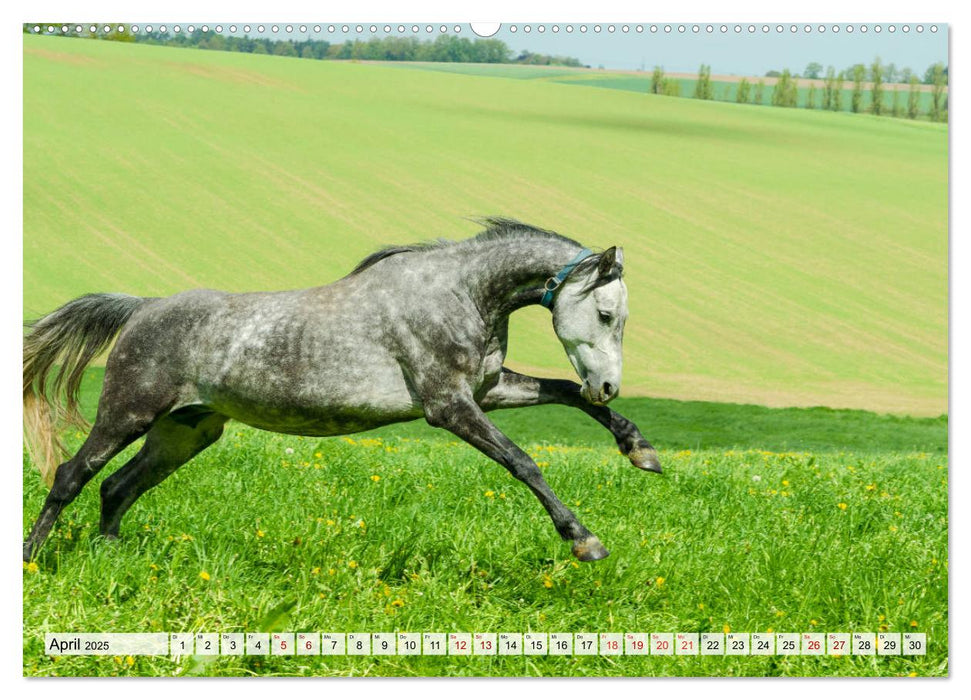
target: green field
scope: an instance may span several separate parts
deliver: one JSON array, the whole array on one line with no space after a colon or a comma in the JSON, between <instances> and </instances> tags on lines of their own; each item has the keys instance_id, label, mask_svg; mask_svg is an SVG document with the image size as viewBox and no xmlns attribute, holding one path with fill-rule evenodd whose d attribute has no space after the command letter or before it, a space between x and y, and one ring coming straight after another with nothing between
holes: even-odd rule
<instances>
[{"instance_id":1,"label":"green field","mask_svg":"<svg viewBox=\"0 0 971 700\"><path fill-rule=\"evenodd\" d=\"M947 420L891 418L867 413L630 399L616 402L660 448L664 475L640 473L617 453L608 434L576 411L551 407L493 413L497 423L534 456L552 487L613 552L601 563L577 565L532 494L487 457L420 422L344 438L304 439L268 434L230 423L222 440L137 503L122 526L122 540L107 543L97 537L99 478L65 512L35 566L24 570L24 673L28 675L739 675L934 676L948 673ZM927 633L928 653L923 657L411 658L116 658L43 656L43 633L49 631L380 631L699 632L724 631L915 631ZM47 491L24 459L25 530L38 511ZM92 372L82 397L91 416L101 373Z\"/></svg>"},{"instance_id":2,"label":"green field","mask_svg":"<svg viewBox=\"0 0 971 700\"><path fill-rule=\"evenodd\" d=\"M559 231L592 246L625 246L631 314L627 329L624 395L799 406L855 407L901 414L939 415L947 411L947 127L860 115L765 109L526 80L93 41L24 36L24 315L34 317L86 291L118 291L157 296L199 286L238 290L312 286L334 280L380 244L473 235L478 228L463 216L506 214ZM572 373L544 312L534 307L513 317L509 363L521 369L568 376Z\"/></svg>"},{"instance_id":3,"label":"green field","mask_svg":"<svg viewBox=\"0 0 971 700\"><path fill-rule=\"evenodd\" d=\"M594 71L556 66L535 66L512 64L418 63L396 63L390 62L383 65L404 68L437 71L468 75L529 80L540 80L577 86L594 87L637 92L648 94L651 89L651 71L633 75L628 72ZM737 81L716 80L712 81L714 92L714 100L735 103L736 99ZM884 104L888 115L892 106L894 89L899 90L898 101L901 109L906 110L909 88L904 85L885 85ZM689 78L673 78L678 80L681 97L693 97L697 80ZM841 93L841 111L851 112L852 81L844 80L844 87ZM925 115L931 107L932 97L929 91L921 90L918 102L920 111ZM799 87L797 107L806 108L808 100L808 87ZM767 106L771 105L773 86L766 84L760 104ZM867 88L863 93L862 112L870 111L872 103L872 93ZM821 109L822 87L817 87L814 103L816 109ZM748 78L753 92L748 102L754 104L754 90L759 78Z\"/></svg>"}]
</instances>

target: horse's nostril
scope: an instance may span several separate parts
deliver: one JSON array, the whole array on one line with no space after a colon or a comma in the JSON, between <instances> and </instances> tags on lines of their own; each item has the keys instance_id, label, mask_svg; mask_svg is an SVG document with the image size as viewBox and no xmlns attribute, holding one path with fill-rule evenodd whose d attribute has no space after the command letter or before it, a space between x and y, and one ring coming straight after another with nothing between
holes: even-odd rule
<instances>
[{"instance_id":1,"label":"horse's nostril","mask_svg":"<svg viewBox=\"0 0 971 700\"><path fill-rule=\"evenodd\" d=\"M602 389L602 394L605 399L611 397L614 392L614 387L608 382L604 382Z\"/></svg>"}]
</instances>

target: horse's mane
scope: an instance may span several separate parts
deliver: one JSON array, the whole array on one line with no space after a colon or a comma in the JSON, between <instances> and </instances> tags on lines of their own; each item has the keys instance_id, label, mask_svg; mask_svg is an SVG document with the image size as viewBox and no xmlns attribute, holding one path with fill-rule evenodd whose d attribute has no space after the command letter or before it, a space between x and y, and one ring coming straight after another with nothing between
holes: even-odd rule
<instances>
[{"instance_id":1,"label":"horse's mane","mask_svg":"<svg viewBox=\"0 0 971 700\"><path fill-rule=\"evenodd\" d=\"M493 241L533 239L542 238L570 243L579 246L578 242L560 234L509 218L497 217L485 217L472 220L486 227L484 231L471 238L458 241L443 239L415 244L385 247L365 257L347 276L355 275L386 258L400 253L413 252L421 252L454 246L474 246Z\"/></svg>"}]
</instances>

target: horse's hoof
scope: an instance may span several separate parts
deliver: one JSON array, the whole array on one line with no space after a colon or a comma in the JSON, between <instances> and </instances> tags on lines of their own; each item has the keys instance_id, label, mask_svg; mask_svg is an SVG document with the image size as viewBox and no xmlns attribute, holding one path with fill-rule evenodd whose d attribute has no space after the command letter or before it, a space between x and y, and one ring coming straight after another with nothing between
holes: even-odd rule
<instances>
[{"instance_id":1,"label":"horse's hoof","mask_svg":"<svg viewBox=\"0 0 971 700\"><path fill-rule=\"evenodd\" d=\"M584 539L575 541L572 550L573 555L581 561L586 562L601 560L609 556L609 552L602 544L596 536L592 535Z\"/></svg>"},{"instance_id":2,"label":"horse's hoof","mask_svg":"<svg viewBox=\"0 0 971 700\"><path fill-rule=\"evenodd\" d=\"M23 563L29 563L33 559L34 549L32 545L26 542L23 547Z\"/></svg>"},{"instance_id":3,"label":"horse's hoof","mask_svg":"<svg viewBox=\"0 0 971 700\"><path fill-rule=\"evenodd\" d=\"M643 470L662 474L662 470L656 450L652 447L648 446L644 447L640 446L635 448L627 455L633 465Z\"/></svg>"}]
</instances>

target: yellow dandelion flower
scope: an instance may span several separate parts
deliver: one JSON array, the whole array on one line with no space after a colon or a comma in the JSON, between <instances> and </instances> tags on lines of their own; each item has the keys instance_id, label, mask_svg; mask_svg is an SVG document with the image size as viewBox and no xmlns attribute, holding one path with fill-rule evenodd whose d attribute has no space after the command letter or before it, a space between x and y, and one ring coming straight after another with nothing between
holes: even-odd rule
<instances>
[{"instance_id":1,"label":"yellow dandelion flower","mask_svg":"<svg viewBox=\"0 0 971 700\"><path fill-rule=\"evenodd\" d=\"M908 673L908 677L917 677L917 673L918 672L912 671Z\"/></svg>"},{"instance_id":2,"label":"yellow dandelion flower","mask_svg":"<svg viewBox=\"0 0 971 700\"><path fill-rule=\"evenodd\" d=\"M817 620L813 619L811 619L809 624L812 626L817 626L818 623Z\"/></svg>"},{"instance_id":3,"label":"yellow dandelion flower","mask_svg":"<svg viewBox=\"0 0 971 700\"><path fill-rule=\"evenodd\" d=\"M123 661L121 657L119 656L114 656L113 659L116 664L121 664Z\"/></svg>"},{"instance_id":4,"label":"yellow dandelion flower","mask_svg":"<svg viewBox=\"0 0 971 700\"><path fill-rule=\"evenodd\" d=\"M776 614L777 617L783 617L785 614L785 612L781 610L777 610L775 614Z\"/></svg>"},{"instance_id":5,"label":"yellow dandelion flower","mask_svg":"<svg viewBox=\"0 0 971 700\"><path fill-rule=\"evenodd\" d=\"M658 576L655 580L655 584L660 587L661 585L662 587L666 579L662 576Z\"/></svg>"},{"instance_id":6,"label":"yellow dandelion flower","mask_svg":"<svg viewBox=\"0 0 971 700\"><path fill-rule=\"evenodd\" d=\"M149 565L149 568L154 571L156 571L160 568L155 564L153 563Z\"/></svg>"},{"instance_id":7,"label":"yellow dandelion flower","mask_svg":"<svg viewBox=\"0 0 971 700\"><path fill-rule=\"evenodd\" d=\"M916 620L912 620L910 623L910 627L914 628L918 627L918 623Z\"/></svg>"},{"instance_id":8,"label":"yellow dandelion flower","mask_svg":"<svg viewBox=\"0 0 971 700\"><path fill-rule=\"evenodd\" d=\"M774 632L774 628L770 627L766 630L767 635L768 634L772 634Z\"/></svg>"},{"instance_id":9,"label":"yellow dandelion flower","mask_svg":"<svg viewBox=\"0 0 971 700\"><path fill-rule=\"evenodd\" d=\"M317 567L313 567L311 570L311 575L318 575L320 572L320 568L319 566Z\"/></svg>"},{"instance_id":10,"label":"yellow dandelion flower","mask_svg":"<svg viewBox=\"0 0 971 700\"><path fill-rule=\"evenodd\" d=\"M546 461L540 461L535 464L539 467L547 467L551 464L550 463Z\"/></svg>"},{"instance_id":11,"label":"yellow dandelion flower","mask_svg":"<svg viewBox=\"0 0 971 700\"><path fill-rule=\"evenodd\" d=\"M543 574L543 586L546 588L553 588L553 579L547 574Z\"/></svg>"},{"instance_id":12,"label":"yellow dandelion flower","mask_svg":"<svg viewBox=\"0 0 971 700\"><path fill-rule=\"evenodd\" d=\"M698 603L698 606L697 606L699 610L704 610L705 608L704 603Z\"/></svg>"},{"instance_id":13,"label":"yellow dandelion flower","mask_svg":"<svg viewBox=\"0 0 971 700\"><path fill-rule=\"evenodd\" d=\"M34 562L29 562L31 563L24 564L24 568L30 573L38 573L40 567Z\"/></svg>"},{"instance_id":14,"label":"yellow dandelion flower","mask_svg":"<svg viewBox=\"0 0 971 700\"><path fill-rule=\"evenodd\" d=\"M328 571L328 575L332 576L336 574L336 570L334 568L330 568Z\"/></svg>"},{"instance_id":15,"label":"yellow dandelion flower","mask_svg":"<svg viewBox=\"0 0 971 700\"><path fill-rule=\"evenodd\" d=\"M194 538L190 535L183 533L181 537L182 542L183 541L192 541Z\"/></svg>"},{"instance_id":16,"label":"yellow dandelion flower","mask_svg":"<svg viewBox=\"0 0 971 700\"><path fill-rule=\"evenodd\" d=\"M402 607L406 604L404 602L401 598L397 598L393 601L392 601L391 605L395 607Z\"/></svg>"},{"instance_id":17,"label":"yellow dandelion flower","mask_svg":"<svg viewBox=\"0 0 971 700\"><path fill-rule=\"evenodd\" d=\"M265 534L261 529L257 529L256 533L256 537L261 538L265 536Z\"/></svg>"},{"instance_id":18,"label":"yellow dandelion flower","mask_svg":"<svg viewBox=\"0 0 971 700\"><path fill-rule=\"evenodd\" d=\"M125 661L128 666L133 666L135 662L135 660L132 656L128 655L130 656L126 656Z\"/></svg>"},{"instance_id":19,"label":"yellow dandelion flower","mask_svg":"<svg viewBox=\"0 0 971 700\"><path fill-rule=\"evenodd\" d=\"M865 487L867 491L873 491L877 488L875 483L870 483Z\"/></svg>"},{"instance_id":20,"label":"yellow dandelion flower","mask_svg":"<svg viewBox=\"0 0 971 700\"><path fill-rule=\"evenodd\" d=\"M782 480L782 482L781 482L783 486L788 487L790 484L791 483L787 480Z\"/></svg>"},{"instance_id":21,"label":"yellow dandelion flower","mask_svg":"<svg viewBox=\"0 0 971 700\"><path fill-rule=\"evenodd\" d=\"M847 504L843 502L841 502L837 504L837 507L842 510L846 510L847 508Z\"/></svg>"},{"instance_id":22,"label":"yellow dandelion flower","mask_svg":"<svg viewBox=\"0 0 971 700\"><path fill-rule=\"evenodd\" d=\"M354 560L352 560L348 562L348 567L352 569L356 569L358 567L358 563Z\"/></svg>"},{"instance_id":23,"label":"yellow dandelion flower","mask_svg":"<svg viewBox=\"0 0 971 700\"><path fill-rule=\"evenodd\" d=\"M878 620L881 622L885 621L885 615L881 614L879 615L878 616Z\"/></svg>"},{"instance_id":24,"label":"yellow dandelion flower","mask_svg":"<svg viewBox=\"0 0 971 700\"><path fill-rule=\"evenodd\" d=\"M495 492L491 490L488 490L484 492L484 496L488 498L492 498L495 496Z\"/></svg>"},{"instance_id":25,"label":"yellow dandelion flower","mask_svg":"<svg viewBox=\"0 0 971 700\"><path fill-rule=\"evenodd\" d=\"M205 581L209 581L211 577L209 573L205 571L203 571L199 573L199 577Z\"/></svg>"},{"instance_id":26,"label":"yellow dandelion flower","mask_svg":"<svg viewBox=\"0 0 971 700\"><path fill-rule=\"evenodd\" d=\"M897 532L898 530L897 526L892 525L888 528L892 532Z\"/></svg>"},{"instance_id":27,"label":"yellow dandelion flower","mask_svg":"<svg viewBox=\"0 0 971 700\"><path fill-rule=\"evenodd\" d=\"M506 495L504 493L500 493L499 496L500 499L506 499Z\"/></svg>"},{"instance_id":28,"label":"yellow dandelion flower","mask_svg":"<svg viewBox=\"0 0 971 700\"><path fill-rule=\"evenodd\" d=\"M363 528L365 527L365 523L363 519L357 521L357 527L362 528Z\"/></svg>"},{"instance_id":29,"label":"yellow dandelion flower","mask_svg":"<svg viewBox=\"0 0 971 700\"><path fill-rule=\"evenodd\" d=\"M321 459L323 457L322 453L318 451L314 453L314 457L317 459Z\"/></svg>"},{"instance_id":30,"label":"yellow dandelion flower","mask_svg":"<svg viewBox=\"0 0 971 700\"><path fill-rule=\"evenodd\" d=\"M381 477L378 475L373 475L370 477L373 482L377 482L381 480Z\"/></svg>"},{"instance_id":31,"label":"yellow dandelion flower","mask_svg":"<svg viewBox=\"0 0 971 700\"><path fill-rule=\"evenodd\" d=\"M723 631L726 635L727 634L731 632L731 627L726 623L723 627Z\"/></svg>"}]
</instances>

